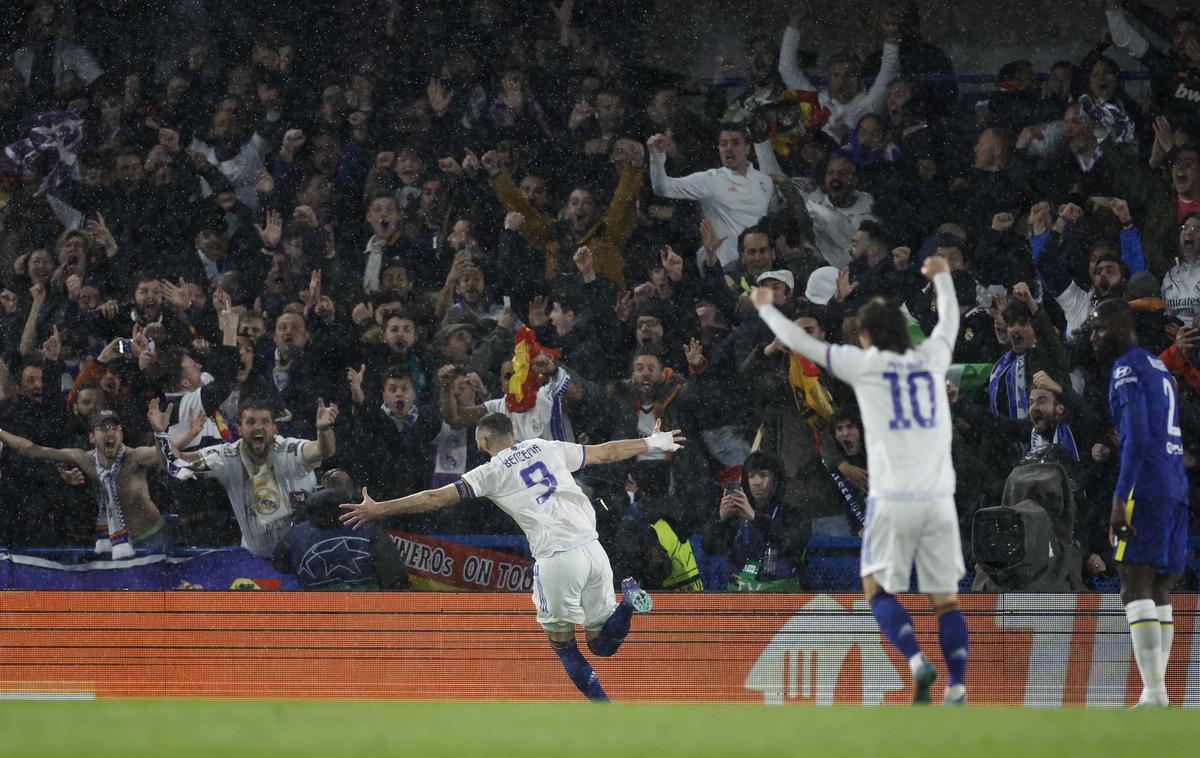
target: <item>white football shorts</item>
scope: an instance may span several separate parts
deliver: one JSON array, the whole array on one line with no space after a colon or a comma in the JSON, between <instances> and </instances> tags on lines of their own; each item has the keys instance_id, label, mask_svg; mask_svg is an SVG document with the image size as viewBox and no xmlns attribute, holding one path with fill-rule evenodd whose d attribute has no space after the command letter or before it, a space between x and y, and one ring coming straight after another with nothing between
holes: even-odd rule
<instances>
[{"instance_id":1,"label":"white football shorts","mask_svg":"<svg viewBox=\"0 0 1200 758\"><path fill-rule=\"evenodd\" d=\"M860 563L860 576L872 576L883 589L893 594L909 591L912 567L916 564L919 591L923 593L943 593L958 592L958 582L965 573L956 508L952 496L924 502L883 502L869 497Z\"/></svg>"},{"instance_id":2,"label":"white football shorts","mask_svg":"<svg viewBox=\"0 0 1200 758\"><path fill-rule=\"evenodd\" d=\"M537 620L546 630L554 632L572 630L578 624L589 630L599 629L616 609L613 571L606 553L597 539L575 548L557 553L537 560L534 570L533 602L537 611Z\"/></svg>"}]
</instances>

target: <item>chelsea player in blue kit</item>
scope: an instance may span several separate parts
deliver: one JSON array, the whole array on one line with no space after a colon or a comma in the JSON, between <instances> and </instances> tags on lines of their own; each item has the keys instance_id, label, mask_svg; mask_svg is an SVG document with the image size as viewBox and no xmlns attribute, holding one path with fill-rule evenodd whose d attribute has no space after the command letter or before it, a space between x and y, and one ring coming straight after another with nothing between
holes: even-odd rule
<instances>
[{"instance_id":1,"label":"chelsea player in blue kit","mask_svg":"<svg viewBox=\"0 0 1200 758\"><path fill-rule=\"evenodd\" d=\"M1187 526L1187 489L1175 381L1163 363L1136 344L1132 311L1122 300L1101 301L1091 316L1091 343L1101 361L1112 362L1109 402L1113 420L1120 442L1120 475L1114 492L1110 522L1121 583L1121 594L1130 628L1135 657L1144 684L1139 706L1169 706L1164 677L1173 637L1173 616L1168 593L1185 569Z\"/></svg>"}]
</instances>

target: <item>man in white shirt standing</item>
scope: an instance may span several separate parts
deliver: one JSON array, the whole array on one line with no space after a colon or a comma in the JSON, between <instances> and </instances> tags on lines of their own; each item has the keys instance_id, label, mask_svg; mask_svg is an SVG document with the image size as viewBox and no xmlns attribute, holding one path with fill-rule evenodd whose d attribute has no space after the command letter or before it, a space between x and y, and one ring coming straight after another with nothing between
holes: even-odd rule
<instances>
[{"instance_id":1,"label":"man in white shirt standing","mask_svg":"<svg viewBox=\"0 0 1200 758\"><path fill-rule=\"evenodd\" d=\"M885 35L880 70L871 87L864 92L861 71L861 62L851 55L844 53L835 53L826 66L827 86L819 90L808 80L798 62L800 26L807 15L807 2L794 2L788 25L784 30L779 57L779 72L788 89L818 92L819 104L830 111L830 118L823 130L840 144L844 143L850 131L856 129L860 119L870 113L883 114L889 85L899 71L899 46L897 40L897 18L891 13L884 13L880 18L880 27Z\"/></svg>"},{"instance_id":2,"label":"man in white shirt standing","mask_svg":"<svg viewBox=\"0 0 1200 758\"><path fill-rule=\"evenodd\" d=\"M849 265L851 258L850 248L854 233L859 230L863 221L879 221L873 213L874 198L868 193L858 190L858 176L856 164L847 156L835 155L828 160L822 187L809 192L800 187L805 199L805 209L812 221L815 242L822 255L830 265L841 268Z\"/></svg>"},{"instance_id":3,"label":"man in white shirt standing","mask_svg":"<svg viewBox=\"0 0 1200 758\"><path fill-rule=\"evenodd\" d=\"M490 461L467 472L455 483L392 500L375 502L364 487L362 503L342 505L342 522L357 529L369 521L388 516L433 511L471 498L486 497L515 519L528 539L530 551L535 559L533 600L539 621L573 684L592 701L608 699L592 668L575 643L575 625L584 625L591 653L605 658L617 653L629 630L633 611L650 612L652 599L631 577L622 581L622 602L614 602L612 568L597 535L595 510L572 476L587 463L609 463L624 460L653 450L674 451L685 441L679 432L656 431L647 438L613 441L599 445L581 445L537 439L515 442L512 421L507 415L492 412L479 421L475 434L478 447L492 457Z\"/></svg>"},{"instance_id":4,"label":"man in white shirt standing","mask_svg":"<svg viewBox=\"0 0 1200 758\"><path fill-rule=\"evenodd\" d=\"M771 174L782 174L769 141L757 143L753 147L761 170L755 168L749 161L750 146L748 128L742 124L726 124L721 126L718 136L718 150L722 166L682 177L668 177L665 165L671 134L654 134L647 142L650 158L651 183L655 195L666 198L700 201L703 216L710 221L716 238L724 238L716 252L721 265L725 266L738 259L737 240L743 230L758 223L767 214L776 192ZM696 253L697 266L703 266L705 252L702 246Z\"/></svg>"},{"instance_id":5,"label":"man in white shirt standing","mask_svg":"<svg viewBox=\"0 0 1200 758\"><path fill-rule=\"evenodd\" d=\"M916 640L911 617L894 595L907 591L915 561L920 592L928 594L939 624L939 639L949 673L943 704L965 705L968 629L957 603L957 584L965 572L954 500L956 478L951 457L952 423L945 378L958 334L960 314L953 282L945 258L930 256L921 271L935 286L939 319L929 338L915 349L910 346L906 320L895 303L878 296L858 310L860 346L830 345L809 335L775 308L773 293L758 287L751 296L762 318L784 345L853 387L861 411L871 486L864 529L860 571L864 593L881 630L908 661L916 687L914 703L928 703L937 671L924 656Z\"/></svg>"}]
</instances>

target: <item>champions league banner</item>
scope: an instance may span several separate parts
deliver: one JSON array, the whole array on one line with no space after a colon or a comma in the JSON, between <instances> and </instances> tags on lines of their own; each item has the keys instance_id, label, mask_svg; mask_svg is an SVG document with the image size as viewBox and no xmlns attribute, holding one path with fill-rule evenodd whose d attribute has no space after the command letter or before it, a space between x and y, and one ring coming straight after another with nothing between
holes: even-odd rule
<instances>
[{"instance_id":1,"label":"champions league banner","mask_svg":"<svg viewBox=\"0 0 1200 758\"><path fill-rule=\"evenodd\" d=\"M177 589L200 590L266 590L285 589L289 579L294 585L295 579L275 570L269 561L255 556L244 550L212 552L193 557L170 557L163 555L153 555L117 561L105 560L74 564L64 564L31 556L0 552L0 590L166 590Z\"/></svg>"}]
</instances>

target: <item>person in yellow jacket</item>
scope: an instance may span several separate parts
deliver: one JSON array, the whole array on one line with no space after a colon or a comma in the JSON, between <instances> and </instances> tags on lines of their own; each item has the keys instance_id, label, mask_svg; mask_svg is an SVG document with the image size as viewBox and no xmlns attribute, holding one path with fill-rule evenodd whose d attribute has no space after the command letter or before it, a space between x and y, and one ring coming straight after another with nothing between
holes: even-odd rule
<instances>
[{"instance_id":1,"label":"person in yellow jacket","mask_svg":"<svg viewBox=\"0 0 1200 758\"><path fill-rule=\"evenodd\" d=\"M545 255L545 275L547 279L575 270L572 258L578 246L587 246L594 255L596 270L610 281L618 291L625 291L623 251L636 223L636 205L645 177L645 149L633 140L619 139L613 149L613 161L620 173L620 179L612 200L601 217L592 190L578 186L571 192L566 205L557 220L533 207L520 191L510 174L499 166L499 157L493 150L485 154L480 159L490 178L489 182L507 212L520 214L523 218L516 230L531 245Z\"/></svg>"}]
</instances>

